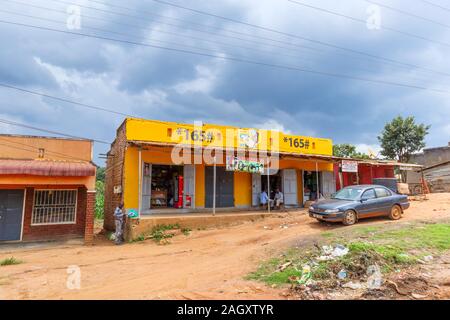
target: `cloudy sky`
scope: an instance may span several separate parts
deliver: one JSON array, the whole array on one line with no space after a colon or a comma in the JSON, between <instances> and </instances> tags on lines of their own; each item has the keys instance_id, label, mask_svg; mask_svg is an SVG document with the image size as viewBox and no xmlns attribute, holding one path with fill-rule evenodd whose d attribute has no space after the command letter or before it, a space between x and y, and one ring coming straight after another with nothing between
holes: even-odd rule
<instances>
[{"instance_id":1,"label":"cloudy sky","mask_svg":"<svg viewBox=\"0 0 450 320\"><path fill-rule=\"evenodd\" d=\"M283 130L295 134L332 138L335 143L354 143L361 151L378 150L377 136L386 122L398 115L414 115L419 122L433 125L426 142L429 147L446 145L450 138L450 4L444 0L348 0L342 1L320 0L247 0L169 0L165 3L152 0L128 1L106 0L0 0L0 83L141 117L153 119L186 122L198 120L210 123ZM123 116L82 107L0 86L0 119L104 141L112 141ZM0 133L43 134L37 131L0 123ZM103 163L96 155L108 151L108 145L95 144L96 162ZM180 5L197 11L187 10L173 5Z\"/></svg>"}]
</instances>

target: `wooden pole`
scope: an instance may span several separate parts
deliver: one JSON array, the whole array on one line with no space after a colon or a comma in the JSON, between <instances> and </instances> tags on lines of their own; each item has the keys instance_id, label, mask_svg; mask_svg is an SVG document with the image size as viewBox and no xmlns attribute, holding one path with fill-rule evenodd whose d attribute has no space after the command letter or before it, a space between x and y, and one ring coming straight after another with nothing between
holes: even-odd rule
<instances>
[{"instance_id":1,"label":"wooden pole","mask_svg":"<svg viewBox=\"0 0 450 320\"><path fill-rule=\"evenodd\" d=\"M316 173L317 185L316 200L319 200L320 198L320 191L319 178L319 174L318 163L316 160Z\"/></svg>"},{"instance_id":2,"label":"wooden pole","mask_svg":"<svg viewBox=\"0 0 450 320\"><path fill-rule=\"evenodd\" d=\"M216 156L214 156L214 160L213 175L213 216L215 216L216 212Z\"/></svg>"}]
</instances>

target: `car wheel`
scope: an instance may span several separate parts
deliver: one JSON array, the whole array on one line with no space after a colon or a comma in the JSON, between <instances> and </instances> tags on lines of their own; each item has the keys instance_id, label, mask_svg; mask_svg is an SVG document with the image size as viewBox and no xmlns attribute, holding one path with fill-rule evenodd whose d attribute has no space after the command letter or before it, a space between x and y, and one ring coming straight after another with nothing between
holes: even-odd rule
<instances>
[{"instance_id":1,"label":"car wheel","mask_svg":"<svg viewBox=\"0 0 450 320\"><path fill-rule=\"evenodd\" d=\"M402 216L402 210L400 206L396 205L394 205L391 209L391 211L389 215L389 218L392 220L399 220Z\"/></svg>"},{"instance_id":2,"label":"car wheel","mask_svg":"<svg viewBox=\"0 0 450 320\"><path fill-rule=\"evenodd\" d=\"M344 213L343 224L347 226L354 225L357 221L357 216L356 212L352 210L349 210Z\"/></svg>"}]
</instances>

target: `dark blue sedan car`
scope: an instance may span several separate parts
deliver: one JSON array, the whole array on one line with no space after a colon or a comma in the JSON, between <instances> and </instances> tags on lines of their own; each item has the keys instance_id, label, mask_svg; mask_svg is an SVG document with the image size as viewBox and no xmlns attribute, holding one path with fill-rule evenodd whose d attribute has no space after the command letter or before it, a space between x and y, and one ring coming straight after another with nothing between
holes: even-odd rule
<instances>
[{"instance_id":1,"label":"dark blue sedan car","mask_svg":"<svg viewBox=\"0 0 450 320\"><path fill-rule=\"evenodd\" d=\"M397 194L383 186L373 185L358 185L344 188L338 192L330 199L317 201L310 206L309 211L309 216L320 221L335 222L341 222L345 225L353 225L360 219L381 216L386 216L393 220L397 220L401 218L404 211L410 207L407 196Z\"/></svg>"}]
</instances>

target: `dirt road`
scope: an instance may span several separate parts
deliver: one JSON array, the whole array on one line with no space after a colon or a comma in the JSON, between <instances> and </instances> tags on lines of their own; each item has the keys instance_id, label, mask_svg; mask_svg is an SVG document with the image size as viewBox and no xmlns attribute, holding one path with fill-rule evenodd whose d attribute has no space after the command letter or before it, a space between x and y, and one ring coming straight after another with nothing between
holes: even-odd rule
<instances>
[{"instance_id":1,"label":"dirt road","mask_svg":"<svg viewBox=\"0 0 450 320\"><path fill-rule=\"evenodd\" d=\"M48 248L16 250L12 252L0 251L0 260L12 256L23 261L23 264L0 267L0 299L267 299L283 299L279 290L269 288L262 284L243 280L248 273L255 270L259 262L304 239L318 237L323 232L344 227L340 225L328 225L320 224L306 216L305 211L282 214L278 217L228 228L199 231L194 230L190 236L181 235L172 239L170 245L158 245L151 241L128 244L118 247L101 237L97 238L94 247L74 246L65 246ZM361 222L365 225L400 223L417 220L436 220L450 217L450 194L429 194L429 200L421 202L413 201L411 207L400 222L393 222L382 218ZM67 268L73 264L81 269L81 290L69 290L66 285L68 277Z\"/></svg>"}]
</instances>

